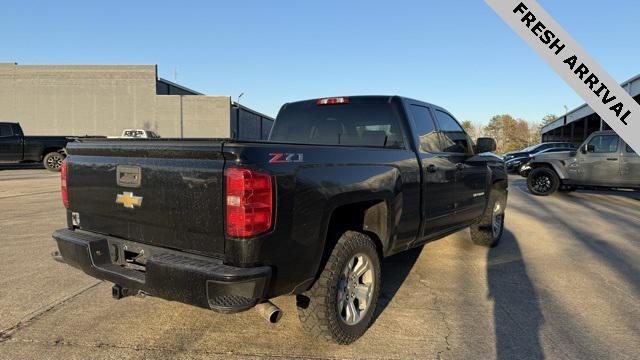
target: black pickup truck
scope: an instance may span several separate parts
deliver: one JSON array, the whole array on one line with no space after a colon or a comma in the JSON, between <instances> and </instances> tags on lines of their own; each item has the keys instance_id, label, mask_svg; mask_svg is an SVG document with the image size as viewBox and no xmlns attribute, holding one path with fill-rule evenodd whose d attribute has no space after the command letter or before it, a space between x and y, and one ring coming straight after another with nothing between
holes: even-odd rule
<instances>
[{"instance_id":1,"label":"black pickup truck","mask_svg":"<svg viewBox=\"0 0 640 360\"><path fill-rule=\"evenodd\" d=\"M254 142L225 139L193 140L163 139L89 139L69 144L62 172L62 196L67 212L67 227L53 233L59 249L53 257L83 270L89 275L115 283L112 296L119 298L139 292L226 313L242 311L254 307L271 322L279 320L280 312L268 299L287 294L294 294L302 326L316 336L344 344L351 343L364 333L371 322L381 287L381 259L471 226L471 241L484 246L495 246L502 235L507 197L507 177L503 160L489 152L496 148L493 139L481 138L475 146L456 120L442 107L398 96L357 96L316 99L285 104L280 110L268 141Z\"/></svg>"},{"instance_id":2,"label":"black pickup truck","mask_svg":"<svg viewBox=\"0 0 640 360\"><path fill-rule=\"evenodd\" d=\"M61 163L65 156L64 150L68 142L74 141L74 138L67 136L25 136L19 123L0 122L0 162L38 162L42 161L45 168L51 171L60 171Z\"/></svg>"}]
</instances>

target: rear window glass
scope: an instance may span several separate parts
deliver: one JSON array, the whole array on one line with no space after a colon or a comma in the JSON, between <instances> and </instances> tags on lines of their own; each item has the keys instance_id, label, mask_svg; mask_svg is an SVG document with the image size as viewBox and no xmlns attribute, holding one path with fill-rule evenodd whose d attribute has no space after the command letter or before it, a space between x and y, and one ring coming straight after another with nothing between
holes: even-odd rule
<instances>
[{"instance_id":1,"label":"rear window glass","mask_svg":"<svg viewBox=\"0 0 640 360\"><path fill-rule=\"evenodd\" d=\"M11 125L7 124L0 124L0 137L5 137L12 136L13 134L12 128Z\"/></svg>"},{"instance_id":2,"label":"rear window glass","mask_svg":"<svg viewBox=\"0 0 640 360\"><path fill-rule=\"evenodd\" d=\"M636 153L627 143L626 148L626 152L629 153L635 154Z\"/></svg>"},{"instance_id":3,"label":"rear window glass","mask_svg":"<svg viewBox=\"0 0 640 360\"><path fill-rule=\"evenodd\" d=\"M288 142L314 144L366 146L393 148L404 148L403 137L398 119L399 115L394 106L388 103L355 103L332 105L317 105L313 102L301 102L287 105L278 115L269 140L277 142Z\"/></svg>"},{"instance_id":4,"label":"rear window glass","mask_svg":"<svg viewBox=\"0 0 640 360\"><path fill-rule=\"evenodd\" d=\"M548 149L544 152L565 152L569 149L567 148L551 148L549 149Z\"/></svg>"},{"instance_id":5,"label":"rear window glass","mask_svg":"<svg viewBox=\"0 0 640 360\"><path fill-rule=\"evenodd\" d=\"M133 130L134 131L125 131L125 135L123 136L132 137L141 137L145 134L141 131L137 131Z\"/></svg>"}]
</instances>

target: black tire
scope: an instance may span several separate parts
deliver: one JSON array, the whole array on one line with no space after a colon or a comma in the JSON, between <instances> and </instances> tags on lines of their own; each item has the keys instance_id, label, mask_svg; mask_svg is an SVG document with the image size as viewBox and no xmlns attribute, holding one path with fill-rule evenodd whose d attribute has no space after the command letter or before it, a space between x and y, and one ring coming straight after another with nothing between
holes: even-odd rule
<instances>
[{"instance_id":1,"label":"black tire","mask_svg":"<svg viewBox=\"0 0 640 360\"><path fill-rule=\"evenodd\" d=\"M528 164L523 164L518 167L517 174L525 178L526 178L530 170L523 170L523 167Z\"/></svg>"},{"instance_id":2,"label":"black tire","mask_svg":"<svg viewBox=\"0 0 640 360\"><path fill-rule=\"evenodd\" d=\"M505 190L497 188L493 188L491 192L488 204L479 222L470 227L471 240L477 245L489 247L494 247L498 245L504 231L504 224L507 194Z\"/></svg>"},{"instance_id":3,"label":"black tire","mask_svg":"<svg viewBox=\"0 0 640 360\"><path fill-rule=\"evenodd\" d=\"M554 170L546 167L533 168L527 177L527 187L532 194L539 196L547 196L552 194L557 191L560 185L560 179Z\"/></svg>"},{"instance_id":4,"label":"black tire","mask_svg":"<svg viewBox=\"0 0 640 360\"><path fill-rule=\"evenodd\" d=\"M59 152L55 151L54 152L50 152L45 155L43 159L43 164L45 168L46 169L50 171L57 172L59 172L61 168L62 161L64 160L65 156L65 155Z\"/></svg>"},{"instance_id":5,"label":"black tire","mask_svg":"<svg viewBox=\"0 0 640 360\"><path fill-rule=\"evenodd\" d=\"M370 237L362 233L354 231L346 231L341 236L334 248L322 272L310 290L296 297L298 316L303 328L315 338L320 338L340 344L350 344L362 336L371 324L377 303L381 286L381 272L380 259L375 246ZM369 261L371 272L367 271L358 278L357 282L363 281L365 275L371 282L371 289L368 293L368 301L364 309L356 312L360 314L359 320L353 324L348 324L347 306L339 310L339 295L346 292L347 296L342 303L346 304L352 303L361 305L353 294L350 301L348 294L351 283L345 278L344 274L349 264L353 265L355 271L359 263L358 256L362 257L364 254L367 258L365 262ZM339 292L339 287L344 290Z\"/></svg>"}]
</instances>

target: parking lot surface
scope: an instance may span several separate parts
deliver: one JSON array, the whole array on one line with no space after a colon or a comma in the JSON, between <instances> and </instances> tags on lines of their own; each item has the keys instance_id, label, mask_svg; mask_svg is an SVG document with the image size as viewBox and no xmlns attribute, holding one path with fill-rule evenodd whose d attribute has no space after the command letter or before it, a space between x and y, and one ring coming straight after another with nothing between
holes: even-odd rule
<instances>
[{"instance_id":1,"label":"parking lot surface","mask_svg":"<svg viewBox=\"0 0 640 360\"><path fill-rule=\"evenodd\" d=\"M382 297L374 324L360 340L348 347L310 340L298 324L293 297L280 297L273 301L285 311L281 323L269 325L253 311L224 316L207 310L149 297L130 297L118 301L111 299L111 284L96 280L68 266L52 261L49 254L56 247L50 236L52 231L65 226L65 216L58 191L59 175L38 169L9 169L0 171L0 359L147 358L171 359L214 358L325 358L514 359L623 359L639 358L640 346L640 193L584 191L537 198L528 193L523 178L511 177L505 234L499 246L489 249L471 245L467 230L384 261Z\"/></svg>"}]
</instances>

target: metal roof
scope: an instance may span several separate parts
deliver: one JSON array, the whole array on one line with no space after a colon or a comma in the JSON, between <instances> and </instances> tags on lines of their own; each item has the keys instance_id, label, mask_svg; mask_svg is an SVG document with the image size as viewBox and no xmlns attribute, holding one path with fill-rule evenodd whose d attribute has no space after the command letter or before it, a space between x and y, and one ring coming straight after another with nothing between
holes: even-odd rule
<instances>
[{"instance_id":1,"label":"metal roof","mask_svg":"<svg viewBox=\"0 0 640 360\"><path fill-rule=\"evenodd\" d=\"M560 117L553 122L548 124L541 129L541 133L543 134L560 127L588 116L595 112L586 103L568 112L567 114ZM619 85L626 90L632 97L634 97L640 94L640 74L639 74L629 79Z\"/></svg>"},{"instance_id":2,"label":"metal roof","mask_svg":"<svg viewBox=\"0 0 640 360\"><path fill-rule=\"evenodd\" d=\"M192 93L194 95L205 95L201 93L183 86L170 81L163 78L158 77L157 79L158 81L166 84L180 89L184 91Z\"/></svg>"},{"instance_id":3,"label":"metal roof","mask_svg":"<svg viewBox=\"0 0 640 360\"><path fill-rule=\"evenodd\" d=\"M231 107L232 106L238 107L244 110L266 119L273 121L275 120L274 118L270 116L259 112L249 108L236 102L232 101L231 103Z\"/></svg>"}]
</instances>

